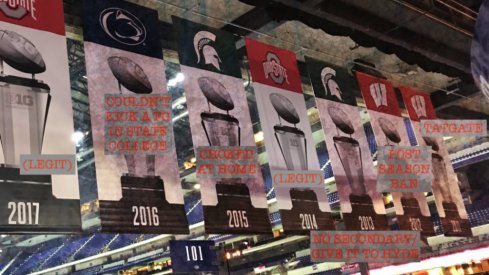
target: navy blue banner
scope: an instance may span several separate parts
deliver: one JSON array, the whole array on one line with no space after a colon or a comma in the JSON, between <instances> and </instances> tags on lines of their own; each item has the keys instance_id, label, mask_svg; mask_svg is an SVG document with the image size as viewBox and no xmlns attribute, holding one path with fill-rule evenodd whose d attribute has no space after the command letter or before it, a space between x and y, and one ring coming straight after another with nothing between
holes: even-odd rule
<instances>
[{"instance_id":1,"label":"navy blue banner","mask_svg":"<svg viewBox=\"0 0 489 275\"><path fill-rule=\"evenodd\" d=\"M158 15L156 10L151 9L123 1L117 0L100 1L94 0L84 0L84 28L84 40L87 42L92 42L103 45L156 58L163 59L161 42L159 38L158 21Z\"/></svg>"},{"instance_id":2,"label":"navy blue banner","mask_svg":"<svg viewBox=\"0 0 489 275\"><path fill-rule=\"evenodd\" d=\"M217 258L214 241L170 241L170 249L173 272L184 273L209 272L218 272L218 267Z\"/></svg>"}]
</instances>

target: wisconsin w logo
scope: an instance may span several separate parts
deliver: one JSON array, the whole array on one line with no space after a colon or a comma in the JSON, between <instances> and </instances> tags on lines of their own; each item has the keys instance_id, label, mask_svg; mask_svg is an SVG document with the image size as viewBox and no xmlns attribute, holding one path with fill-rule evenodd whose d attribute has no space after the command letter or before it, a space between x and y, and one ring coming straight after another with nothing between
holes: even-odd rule
<instances>
[{"instance_id":1,"label":"wisconsin w logo","mask_svg":"<svg viewBox=\"0 0 489 275\"><path fill-rule=\"evenodd\" d=\"M416 96L411 97L411 102L414 109L418 118L427 117L427 115L425 99L424 97L420 95L416 95Z\"/></svg>"},{"instance_id":2,"label":"wisconsin w logo","mask_svg":"<svg viewBox=\"0 0 489 275\"><path fill-rule=\"evenodd\" d=\"M387 92L386 87L384 83L372 83L369 87L371 95L374 100L375 104L378 108L381 106L388 106L387 103Z\"/></svg>"}]
</instances>

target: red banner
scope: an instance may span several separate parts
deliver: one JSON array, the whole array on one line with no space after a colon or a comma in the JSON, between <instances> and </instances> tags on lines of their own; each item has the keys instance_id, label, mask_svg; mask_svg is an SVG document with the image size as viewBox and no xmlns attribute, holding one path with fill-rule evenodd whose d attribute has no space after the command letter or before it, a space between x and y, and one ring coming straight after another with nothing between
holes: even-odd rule
<instances>
[{"instance_id":1,"label":"red banner","mask_svg":"<svg viewBox=\"0 0 489 275\"><path fill-rule=\"evenodd\" d=\"M398 87L400 88L404 103L408 112L410 119L414 121L419 121L422 119L436 119L436 114L430 97L428 93L420 92L412 88L404 86Z\"/></svg>"},{"instance_id":2,"label":"red banner","mask_svg":"<svg viewBox=\"0 0 489 275\"><path fill-rule=\"evenodd\" d=\"M27 0L19 1L21 0L14 1L0 0L0 21L23 26L30 28L47 31L65 36L64 22L63 5L63 1L43 0Z\"/></svg>"},{"instance_id":3,"label":"red banner","mask_svg":"<svg viewBox=\"0 0 489 275\"><path fill-rule=\"evenodd\" d=\"M409 87L400 86L400 88L403 100L409 114L418 145L424 145L431 146L432 150L432 170L433 176L432 187L438 214L439 214L445 236L460 236L464 237L472 235L470 225L462 196L458 184L458 180L451 163L448 151L444 145L442 138L438 137L427 137L422 135L420 119L436 119L436 114L432 103L429 94L421 92Z\"/></svg>"},{"instance_id":4,"label":"red banner","mask_svg":"<svg viewBox=\"0 0 489 275\"><path fill-rule=\"evenodd\" d=\"M380 147L378 152L380 157L382 151L382 146L400 146L410 148L410 143L408 135L393 86L390 81L359 72L356 72L357 79L370 117L370 121L374 134L377 145ZM395 193L393 188L388 191L378 184L377 191L382 192L392 192L393 202L400 230L417 230L422 231L422 236L429 236L434 235L434 230L432 221L431 221L429 208L423 192L408 190L398 185Z\"/></svg>"},{"instance_id":5,"label":"red banner","mask_svg":"<svg viewBox=\"0 0 489 275\"><path fill-rule=\"evenodd\" d=\"M392 83L390 81L372 76L361 72L356 72L356 75L359 86L366 105L367 109L397 116L401 116L399 107Z\"/></svg>"},{"instance_id":6,"label":"red banner","mask_svg":"<svg viewBox=\"0 0 489 275\"><path fill-rule=\"evenodd\" d=\"M290 51L279 48L250 39L246 37L246 44L250 68L253 81L260 83L295 92L302 93L301 79L297 65L295 53Z\"/></svg>"}]
</instances>

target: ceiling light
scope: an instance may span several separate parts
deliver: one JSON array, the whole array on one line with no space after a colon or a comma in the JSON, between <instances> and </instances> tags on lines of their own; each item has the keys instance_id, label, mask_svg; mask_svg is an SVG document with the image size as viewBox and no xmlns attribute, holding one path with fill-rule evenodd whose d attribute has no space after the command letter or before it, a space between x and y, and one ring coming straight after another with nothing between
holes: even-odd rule
<instances>
[{"instance_id":1,"label":"ceiling light","mask_svg":"<svg viewBox=\"0 0 489 275\"><path fill-rule=\"evenodd\" d=\"M79 131L77 131L73 133L71 138L74 143L78 145L83 139L85 135L81 132Z\"/></svg>"},{"instance_id":2,"label":"ceiling light","mask_svg":"<svg viewBox=\"0 0 489 275\"><path fill-rule=\"evenodd\" d=\"M179 72L181 73L177 73L175 77L175 81L180 82L182 82L184 79L185 78L183 73Z\"/></svg>"}]
</instances>

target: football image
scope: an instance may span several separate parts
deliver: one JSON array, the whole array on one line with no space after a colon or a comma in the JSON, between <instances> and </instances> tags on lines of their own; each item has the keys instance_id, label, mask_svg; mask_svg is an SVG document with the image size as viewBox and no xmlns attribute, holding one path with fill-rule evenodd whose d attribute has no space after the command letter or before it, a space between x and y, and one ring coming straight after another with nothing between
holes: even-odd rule
<instances>
[{"instance_id":1,"label":"football image","mask_svg":"<svg viewBox=\"0 0 489 275\"><path fill-rule=\"evenodd\" d=\"M118 56L112 56L107 59L108 64L113 74L120 84L130 91L134 93L141 94L148 94L152 92L152 86L147 76L141 67L129 58Z\"/></svg>"},{"instance_id":2,"label":"football image","mask_svg":"<svg viewBox=\"0 0 489 275\"><path fill-rule=\"evenodd\" d=\"M294 106L290 100L284 96L277 93L272 93L269 97L272 104L275 109L281 118L282 118L288 122L294 124L300 123L300 119L298 114Z\"/></svg>"},{"instance_id":3,"label":"football image","mask_svg":"<svg viewBox=\"0 0 489 275\"><path fill-rule=\"evenodd\" d=\"M213 78L209 77L199 77L198 82L199 86L207 100L215 106L222 110L228 111L234 109L234 104L231 97L229 93L223 85L217 80Z\"/></svg>"},{"instance_id":4,"label":"football image","mask_svg":"<svg viewBox=\"0 0 489 275\"><path fill-rule=\"evenodd\" d=\"M399 143L401 140L401 138L394 124L390 121L384 118L379 118L378 121L381 128L381 129L389 140L395 143Z\"/></svg>"},{"instance_id":5,"label":"football image","mask_svg":"<svg viewBox=\"0 0 489 275\"><path fill-rule=\"evenodd\" d=\"M353 126L351 122L348 118L348 115L342 110L338 108L334 107L328 107L328 112L333 122L336 126L339 129L343 132L347 134L352 135L355 131Z\"/></svg>"},{"instance_id":6,"label":"football image","mask_svg":"<svg viewBox=\"0 0 489 275\"><path fill-rule=\"evenodd\" d=\"M46 65L40 53L36 48L35 45L26 38L15 32L6 30L0 30L0 59L15 69L25 73L34 74L43 73L46 69Z\"/></svg>"}]
</instances>

